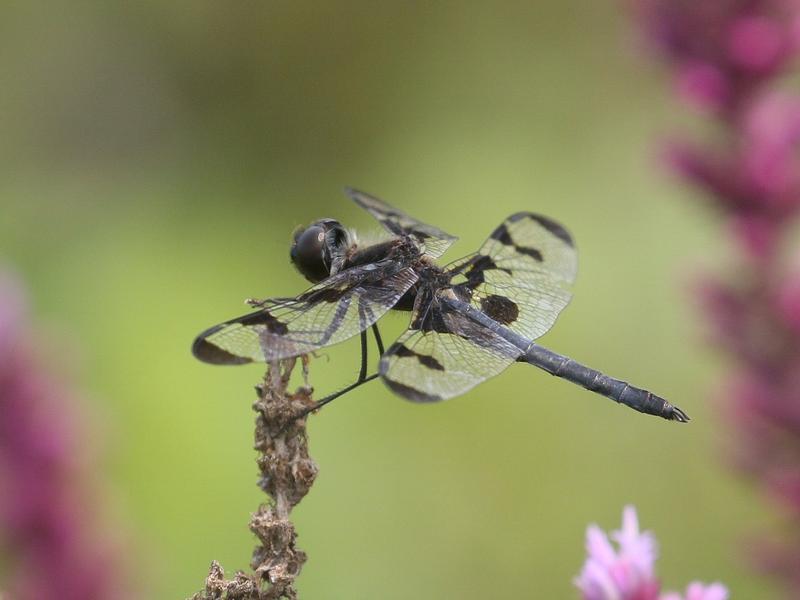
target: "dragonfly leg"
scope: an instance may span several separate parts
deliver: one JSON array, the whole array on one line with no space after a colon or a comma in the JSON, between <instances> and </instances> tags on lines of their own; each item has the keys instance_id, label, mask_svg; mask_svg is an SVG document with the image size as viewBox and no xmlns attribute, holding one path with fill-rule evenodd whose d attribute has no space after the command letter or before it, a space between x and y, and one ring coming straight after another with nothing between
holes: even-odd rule
<instances>
[{"instance_id":1,"label":"dragonfly leg","mask_svg":"<svg viewBox=\"0 0 800 600\"><path fill-rule=\"evenodd\" d=\"M380 333L376 322L372 325L372 329L375 339L378 350L378 354L380 358L384 353L384 347Z\"/></svg>"},{"instance_id":2,"label":"dragonfly leg","mask_svg":"<svg viewBox=\"0 0 800 600\"><path fill-rule=\"evenodd\" d=\"M368 350L367 331L362 331L360 335L361 347L361 365L358 379L353 383L342 389L323 398L301 413L298 418L308 415L309 413L320 409L337 398L378 377L378 373L367 376L368 360ZM380 333L376 324L372 324L372 330L380 356L384 354L384 347Z\"/></svg>"},{"instance_id":3,"label":"dragonfly leg","mask_svg":"<svg viewBox=\"0 0 800 600\"><path fill-rule=\"evenodd\" d=\"M360 370L357 382L362 382L366 377L368 365L368 348L367 335L366 331L361 331L360 335L361 353L361 363Z\"/></svg>"},{"instance_id":4,"label":"dragonfly leg","mask_svg":"<svg viewBox=\"0 0 800 600\"><path fill-rule=\"evenodd\" d=\"M311 412L318 410L339 397L368 382L373 380L379 376L378 372L358 380L352 384L318 401L312 406L303 412L301 416L304 416Z\"/></svg>"}]
</instances>

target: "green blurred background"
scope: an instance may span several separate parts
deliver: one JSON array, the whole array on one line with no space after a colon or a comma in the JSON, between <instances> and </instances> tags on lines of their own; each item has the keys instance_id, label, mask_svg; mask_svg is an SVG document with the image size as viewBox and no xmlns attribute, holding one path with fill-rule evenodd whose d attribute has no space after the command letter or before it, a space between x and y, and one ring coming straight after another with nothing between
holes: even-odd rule
<instances>
[{"instance_id":1,"label":"green blurred background","mask_svg":"<svg viewBox=\"0 0 800 600\"><path fill-rule=\"evenodd\" d=\"M670 98L665 74L645 54L620 4L556 0L533 2L214 2L207 0L125 3L79 0L71 3L11 2L0 8L0 254L27 282L37 318L57 349L72 347L65 362L91 396L88 402L105 440L105 473L113 510L134 543L128 559L147 598L182 598L201 588L212 558L231 571L246 567L254 544L246 522L262 497L255 485L251 403L261 367L215 368L193 360L188 346L199 329L244 312L243 298L295 294L306 286L288 263L288 240L293 227L325 215L369 231L378 227L341 194L343 185L359 186L460 237L446 259L471 252L506 215L534 209L566 223L581 248L580 271L573 302L543 343L592 366L659 392L683 407L694 419L687 427L640 415L533 369L517 366L458 400L428 407L405 403L376 382L338 401L310 420L311 451L321 467L317 484L295 512L301 547L311 556L298 582L302 598L576 598L571 581L582 565L584 529L590 521L616 528L624 503L635 503L644 526L657 532L663 553L658 566L666 588L681 588L691 579L724 580L738 598L773 598L767 584L742 567L743 541L770 520L757 496L725 466L724 448L732 443L711 393L725 370L708 349L689 297L692 278L726 260L714 220L690 194L657 170L656 149L660 135L694 124ZM312 365L312 380L320 394L346 384L357 374L357 341L332 348ZM386 337L403 330L406 316L387 316Z\"/></svg>"}]
</instances>

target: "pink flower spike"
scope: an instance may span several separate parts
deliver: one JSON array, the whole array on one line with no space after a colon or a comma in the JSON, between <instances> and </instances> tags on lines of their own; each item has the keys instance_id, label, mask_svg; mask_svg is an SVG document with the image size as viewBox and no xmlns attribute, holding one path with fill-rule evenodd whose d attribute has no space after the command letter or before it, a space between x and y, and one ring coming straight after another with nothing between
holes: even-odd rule
<instances>
[{"instance_id":1,"label":"pink flower spike","mask_svg":"<svg viewBox=\"0 0 800 600\"><path fill-rule=\"evenodd\" d=\"M800 50L800 16L795 16L792 21L789 27L788 33L789 39L789 44L790 50L796 53L799 48Z\"/></svg>"},{"instance_id":2,"label":"pink flower spike","mask_svg":"<svg viewBox=\"0 0 800 600\"><path fill-rule=\"evenodd\" d=\"M774 257L777 223L760 215L741 213L734 215L730 223L731 229L734 238L740 242L740 247L747 252L747 256L758 263L769 260Z\"/></svg>"},{"instance_id":3,"label":"pink flower spike","mask_svg":"<svg viewBox=\"0 0 800 600\"><path fill-rule=\"evenodd\" d=\"M20 336L21 325L27 317L25 295L21 287L14 277L7 271L0 269L0 343L0 358L5 358L2 353L11 353L11 343Z\"/></svg>"},{"instance_id":4,"label":"pink flower spike","mask_svg":"<svg viewBox=\"0 0 800 600\"><path fill-rule=\"evenodd\" d=\"M698 582L692 582L687 588L685 597L679 594L674 592L663 595L660 600L728 600L728 591L726 587L719 583L714 583L708 586Z\"/></svg>"},{"instance_id":5,"label":"pink flower spike","mask_svg":"<svg viewBox=\"0 0 800 600\"><path fill-rule=\"evenodd\" d=\"M656 543L651 533L640 533L636 511L632 506L627 506L623 513L623 525L621 530L612 532L612 537L619 547L616 551L605 533L594 524L587 529L586 546L588 557L580 574L575 583L582 593L583 600L658 600L659 584L653 575L653 566L656 555Z\"/></svg>"},{"instance_id":6,"label":"pink flower spike","mask_svg":"<svg viewBox=\"0 0 800 600\"><path fill-rule=\"evenodd\" d=\"M800 334L800 274L792 274L786 278L778 290L775 309L777 314L781 317L783 322L796 334Z\"/></svg>"},{"instance_id":7,"label":"pink flower spike","mask_svg":"<svg viewBox=\"0 0 800 600\"><path fill-rule=\"evenodd\" d=\"M797 208L800 201L798 197L800 156L800 99L783 93L769 93L762 96L754 103L746 114L743 122L742 159L743 174L758 197L760 205L792 210Z\"/></svg>"},{"instance_id":8,"label":"pink flower spike","mask_svg":"<svg viewBox=\"0 0 800 600\"><path fill-rule=\"evenodd\" d=\"M679 96L705 109L717 109L723 107L729 96L729 84L718 68L707 63L699 62L690 62L678 68L676 82L676 86Z\"/></svg>"},{"instance_id":9,"label":"pink flower spike","mask_svg":"<svg viewBox=\"0 0 800 600\"><path fill-rule=\"evenodd\" d=\"M694 0L630 0L641 28L673 72L673 84L682 99L688 98L706 109L705 142L695 139L670 144L666 153L667 163L677 175L702 193L719 218L736 252L735 266L726 267L727 276L707 280L698 293L710 327L711 342L731 360L730 372L723 378L719 412L737 429L730 445L736 467L749 475L781 503L786 522L780 528L779 542L764 544L756 551L750 551L756 567L783 580L788 597L800 599L800 272L792 259L800 216L800 97L796 83L800 53L800 0L721 0L713 3ZM665 594L660 600L718 600L727 597L727 590L718 584L707 586L697 583L682 593Z\"/></svg>"},{"instance_id":10,"label":"pink flower spike","mask_svg":"<svg viewBox=\"0 0 800 600\"><path fill-rule=\"evenodd\" d=\"M640 533L638 519L634 506L628 505L623 509L623 526L621 530L612 533L612 538L620 545L620 557L635 565L638 572L646 578L653 578L654 565L657 555L657 544L651 532Z\"/></svg>"},{"instance_id":11,"label":"pink flower spike","mask_svg":"<svg viewBox=\"0 0 800 600\"><path fill-rule=\"evenodd\" d=\"M116 530L101 532L102 519L98 519L96 491L89 466L76 458L84 450L82 443L87 429L82 428L76 395L65 382L49 373L42 358L35 352L36 334L26 318L24 295L20 284L0 267L0 432L0 550L5 562L0 597L21 600L57 599L62 600L117 600L134 596L126 591L127 582L122 581L121 562L115 548Z\"/></svg>"},{"instance_id":12,"label":"pink flower spike","mask_svg":"<svg viewBox=\"0 0 800 600\"><path fill-rule=\"evenodd\" d=\"M591 525L587 528L586 539L587 559L579 575L574 581L584 600L728 600L728 590L718 582L707 586L698 582L691 583L687 588L685 598L676 592L660 595L660 584L655 575L654 563L657 557L657 543L651 532L640 532L636 509L632 506L626 506L623 511L623 521L621 530L611 532L611 539L619 545L616 550L608 537L597 525Z\"/></svg>"},{"instance_id":13,"label":"pink flower spike","mask_svg":"<svg viewBox=\"0 0 800 600\"><path fill-rule=\"evenodd\" d=\"M609 567L614 564L617 557L615 552L606 534L597 525L592 525L587 528L586 547L587 553L598 563L605 567Z\"/></svg>"},{"instance_id":14,"label":"pink flower spike","mask_svg":"<svg viewBox=\"0 0 800 600\"><path fill-rule=\"evenodd\" d=\"M731 60L739 66L754 71L768 71L777 65L786 53L786 39L783 28L770 19L759 17L741 17L733 23L728 34L728 50Z\"/></svg>"}]
</instances>

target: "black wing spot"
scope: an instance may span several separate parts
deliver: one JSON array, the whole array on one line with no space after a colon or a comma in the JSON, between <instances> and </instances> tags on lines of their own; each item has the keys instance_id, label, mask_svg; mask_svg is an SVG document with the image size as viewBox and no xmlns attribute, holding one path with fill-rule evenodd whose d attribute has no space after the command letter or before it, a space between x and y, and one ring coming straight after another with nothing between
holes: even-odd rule
<instances>
[{"instance_id":1,"label":"black wing spot","mask_svg":"<svg viewBox=\"0 0 800 600\"><path fill-rule=\"evenodd\" d=\"M417 359L419 363L428 368L433 370L444 371L444 367L435 357L428 355L418 353L403 344L397 344L389 351L399 357L413 357Z\"/></svg>"},{"instance_id":2,"label":"black wing spot","mask_svg":"<svg viewBox=\"0 0 800 600\"><path fill-rule=\"evenodd\" d=\"M543 262L543 257L540 251L534 248L530 248L516 244L511 236L509 231L505 223L503 223L493 231L490 237L504 245L512 247L516 252L530 257L539 262ZM512 222L529 214L526 213L518 213L507 220ZM536 215L529 215L533 218L538 219Z\"/></svg>"},{"instance_id":3,"label":"black wing spot","mask_svg":"<svg viewBox=\"0 0 800 600\"><path fill-rule=\"evenodd\" d=\"M470 266L465 275L469 286L473 288L485 282L485 272L492 270L500 270L511 276L511 270L499 267L489 256L481 255L472 260Z\"/></svg>"},{"instance_id":4,"label":"black wing spot","mask_svg":"<svg viewBox=\"0 0 800 600\"><path fill-rule=\"evenodd\" d=\"M239 319L239 323L244 326L264 324L268 332L279 335L285 335L289 332L287 325L272 315L266 310L262 310L243 317Z\"/></svg>"},{"instance_id":5,"label":"black wing spot","mask_svg":"<svg viewBox=\"0 0 800 600\"><path fill-rule=\"evenodd\" d=\"M530 257L539 262L543 262L543 257L542 253L538 250L533 248L529 248L517 245L515 245L515 250L520 253Z\"/></svg>"},{"instance_id":6,"label":"black wing spot","mask_svg":"<svg viewBox=\"0 0 800 600\"><path fill-rule=\"evenodd\" d=\"M488 316L499 323L504 325L508 325L516 321L519 315L519 307L515 302L506 297L492 294L481 299L481 310Z\"/></svg>"}]
</instances>

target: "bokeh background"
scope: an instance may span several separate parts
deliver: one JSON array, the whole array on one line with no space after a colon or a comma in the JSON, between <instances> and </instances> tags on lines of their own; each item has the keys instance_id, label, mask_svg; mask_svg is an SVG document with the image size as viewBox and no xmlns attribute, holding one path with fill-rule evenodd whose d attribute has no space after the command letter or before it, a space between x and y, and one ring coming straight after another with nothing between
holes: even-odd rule
<instances>
[{"instance_id":1,"label":"bokeh background","mask_svg":"<svg viewBox=\"0 0 800 600\"><path fill-rule=\"evenodd\" d=\"M252 401L260 367L213 368L190 357L189 342L204 327L244 312L243 298L299 293L306 285L287 262L292 228L325 215L370 232L378 227L339 191L347 184L363 188L460 237L446 259L469 253L508 213L532 209L563 221L578 241L581 268L573 302L543 342L552 349L667 396L694 418L684 427L640 415L531 368L517 366L460 399L434 406L409 405L375 382L334 403L310 420L311 450L322 471L311 493L295 511L300 543L310 556L298 584L304 598L570 598L583 558L583 532L590 521L615 528L623 505L632 502L661 542L660 572L666 588L681 588L689 579L724 580L738 598L772 598L769 585L742 566L748 535L771 521L755 494L725 467L724 447L734 444L712 400L715 380L725 371L706 346L686 289L698 273L727 261L712 218L657 166L656 145L663 133L696 125L671 101L663 74L648 60L622 4L554 0L531 2L161 2L116 3L82 0L69 3L7 2L0 9L0 257L25 280L49 361L81 383L103 458L97 512L112 512L128 545L126 560L145 598L184 598L201 588L212 558L231 571L247 566L254 543L246 523L262 497L255 485ZM356 341L332 348L312 363L312 381L322 395L347 383L357 374ZM401 332L406 316L386 317L385 337Z\"/></svg>"}]
</instances>

